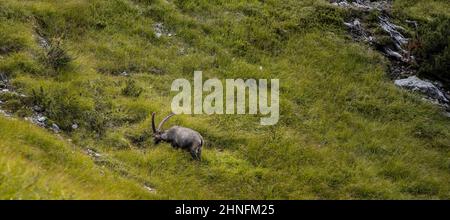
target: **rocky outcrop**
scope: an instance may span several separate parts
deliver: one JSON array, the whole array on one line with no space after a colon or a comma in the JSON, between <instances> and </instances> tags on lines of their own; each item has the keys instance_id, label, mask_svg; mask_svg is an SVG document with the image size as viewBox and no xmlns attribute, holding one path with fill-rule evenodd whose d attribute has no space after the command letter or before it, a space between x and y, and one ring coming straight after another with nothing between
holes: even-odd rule
<instances>
[{"instance_id":1,"label":"rocky outcrop","mask_svg":"<svg viewBox=\"0 0 450 220\"><path fill-rule=\"evenodd\" d=\"M8 79L6 75L7 74L5 74L1 72L0 73L0 88L1 90L9 88L8 87Z\"/></svg>"},{"instance_id":2,"label":"rocky outcrop","mask_svg":"<svg viewBox=\"0 0 450 220\"><path fill-rule=\"evenodd\" d=\"M349 22L345 22L344 25L348 27L351 32L352 35L355 40L360 41L366 42L372 44L374 40L374 39L369 32L366 31L363 27L360 20L357 18L353 19L355 20Z\"/></svg>"},{"instance_id":3,"label":"rocky outcrop","mask_svg":"<svg viewBox=\"0 0 450 220\"><path fill-rule=\"evenodd\" d=\"M404 88L414 91L417 91L422 93L442 104L446 105L450 102L448 98L437 86L432 83L428 81L422 80L415 76L410 76L410 77L403 79L399 79L394 81L395 85Z\"/></svg>"},{"instance_id":4,"label":"rocky outcrop","mask_svg":"<svg viewBox=\"0 0 450 220\"><path fill-rule=\"evenodd\" d=\"M24 120L28 121L41 127L46 128L56 133L62 132L58 125L49 121L42 111L42 108L38 106L33 106L31 109L32 114L30 116L24 117ZM26 95L15 91L13 87L11 86L7 77L5 73L0 73L0 94L5 94L9 96L17 97L19 99L26 98ZM2 108L6 103L7 105L8 100L0 100L0 114L1 114L7 117L11 117L14 115L6 109Z\"/></svg>"},{"instance_id":5,"label":"rocky outcrop","mask_svg":"<svg viewBox=\"0 0 450 220\"><path fill-rule=\"evenodd\" d=\"M405 28L392 22L391 7L392 2L384 0L375 1L367 0L330 0L334 6L344 8L347 10L355 10L359 12L349 21L343 24L348 27L353 39L360 42L368 43L381 52L391 61L389 72L391 77L395 80L396 85L409 90L421 92L429 99L449 109L449 99L446 91L441 87L437 86L429 81L420 79L416 76L417 72L412 64L416 64L416 60L406 48L410 40L405 34L407 32ZM367 19L369 12L377 10L379 15L375 24L373 19ZM405 20L404 24L406 24L416 30L418 26L417 21ZM374 27L374 25L384 33L375 33L368 27Z\"/></svg>"},{"instance_id":6,"label":"rocky outcrop","mask_svg":"<svg viewBox=\"0 0 450 220\"><path fill-rule=\"evenodd\" d=\"M158 22L153 25L154 32L156 37L159 38L163 36L172 37L174 34L167 29L163 24L163 23Z\"/></svg>"},{"instance_id":7,"label":"rocky outcrop","mask_svg":"<svg viewBox=\"0 0 450 220\"><path fill-rule=\"evenodd\" d=\"M359 13L359 17L351 18L353 19L348 22L343 23L350 29L353 38L359 41L367 42L373 45L387 56L394 59L407 63L414 62L414 58L403 48L409 43L409 39L402 34L406 29L393 23L389 15L391 4L387 1L379 1L357 0L351 1L349 2L345 0L331 0L332 4L336 6L345 8L349 10L356 10L363 13ZM368 16L368 12L375 11L373 10L379 11L378 22L375 26L377 26L384 31L384 36L378 33L376 37L367 27L369 24L363 24L364 16ZM381 42L381 38L390 38L390 42Z\"/></svg>"}]
</instances>

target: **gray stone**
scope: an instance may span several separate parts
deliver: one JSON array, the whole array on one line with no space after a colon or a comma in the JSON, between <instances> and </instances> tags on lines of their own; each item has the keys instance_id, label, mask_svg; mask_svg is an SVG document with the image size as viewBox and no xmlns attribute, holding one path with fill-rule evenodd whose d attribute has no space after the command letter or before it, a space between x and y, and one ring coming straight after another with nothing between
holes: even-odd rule
<instances>
[{"instance_id":1,"label":"gray stone","mask_svg":"<svg viewBox=\"0 0 450 220\"><path fill-rule=\"evenodd\" d=\"M88 155L96 159L102 157L102 155L96 152L96 150L88 148L86 151L87 155Z\"/></svg>"},{"instance_id":2,"label":"gray stone","mask_svg":"<svg viewBox=\"0 0 450 220\"><path fill-rule=\"evenodd\" d=\"M59 126L54 123L53 123L51 128L55 133L59 133L61 131L59 127Z\"/></svg>"},{"instance_id":3,"label":"gray stone","mask_svg":"<svg viewBox=\"0 0 450 220\"><path fill-rule=\"evenodd\" d=\"M360 21L357 17L353 21L349 22L344 22L344 25L348 27L351 31L353 38L357 40L362 41L369 42L369 43L373 42L374 38L365 30Z\"/></svg>"},{"instance_id":4,"label":"gray stone","mask_svg":"<svg viewBox=\"0 0 450 220\"><path fill-rule=\"evenodd\" d=\"M38 116L37 119L38 122L42 123L46 121L48 119L44 116Z\"/></svg>"},{"instance_id":5,"label":"gray stone","mask_svg":"<svg viewBox=\"0 0 450 220\"><path fill-rule=\"evenodd\" d=\"M5 73L1 72L0 75L0 82L7 83L8 81L8 79Z\"/></svg>"},{"instance_id":6,"label":"gray stone","mask_svg":"<svg viewBox=\"0 0 450 220\"><path fill-rule=\"evenodd\" d=\"M171 37L175 34L168 31L163 24L163 23L158 22L153 25L153 27L155 34L156 37L159 38L163 36L166 36Z\"/></svg>"},{"instance_id":7,"label":"gray stone","mask_svg":"<svg viewBox=\"0 0 450 220\"><path fill-rule=\"evenodd\" d=\"M37 105L34 105L33 108L34 111L37 112L42 112L43 109L41 109L43 108Z\"/></svg>"},{"instance_id":8,"label":"gray stone","mask_svg":"<svg viewBox=\"0 0 450 220\"><path fill-rule=\"evenodd\" d=\"M0 110L0 114L4 115L6 117L12 117L12 115L1 109Z\"/></svg>"},{"instance_id":9,"label":"gray stone","mask_svg":"<svg viewBox=\"0 0 450 220\"><path fill-rule=\"evenodd\" d=\"M128 72L126 71L124 71L119 75L127 77L130 76Z\"/></svg>"},{"instance_id":10,"label":"gray stone","mask_svg":"<svg viewBox=\"0 0 450 220\"><path fill-rule=\"evenodd\" d=\"M395 80L395 85L404 88L414 91L418 91L428 96L428 97L438 101L441 103L449 103L449 101L446 97L444 92L443 92L437 87L432 83L427 81L422 80L415 76L410 76L410 77L403 79Z\"/></svg>"},{"instance_id":11,"label":"gray stone","mask_svg":"<svg viewBox=\"0 0 450 220\"><path fill-rule=\"evenodd\" d=\"M159 75L164 74L164 70L156 67L150 67L148 71L154 74L155 74Z\"/></svg>"},{"instance_id":12,"label":"gray stone","mask_svg":"<svg viewBox=\"0 0 450 220\"><path fill-rule=\"evenodd\" d=\"M398 52L394 51L393 50L389 48L385 48L386 54L390 57L391 57L395 58L399 60L403 60L403 56Z\"/></svg>"},{"instance_id":13,"label":"gray stone","mask_svg":"<svg viewBox=\"0 0 450 220\"><path fill-rule=\"evenodd\" d=\"M396 47L399 49L401 49L403 45L407 44L408 43L408 39L401 34L398 30L398 29L402 30L405 29L401 27L390 22L389 18L381 16L379 17L380 23L380 27L389 34L395 43Z\"/></svg>"},{"instance_id":14,"label":"gray stone","mask_svg":"<svg viewBox=\"0 0 450 220\"><path fill-rule=\"evenodd\" d=\"M155 193L157 191L153 188L152 188L149 186L145 184L144 185L143 187L147 190L152 193Z\"/></svg>"},{"instance_id":15,"label":"gray stone","mask_svg":"<svg viewBox=\"0 0 450 220\"><path fill-rule=\"evenodd\" d=\"M45 49L49 49L50 48L50 44L49 44L48 40L43 37L38 35L37 38L38 42L41 47Z\"/></svg>"}]
</instances>

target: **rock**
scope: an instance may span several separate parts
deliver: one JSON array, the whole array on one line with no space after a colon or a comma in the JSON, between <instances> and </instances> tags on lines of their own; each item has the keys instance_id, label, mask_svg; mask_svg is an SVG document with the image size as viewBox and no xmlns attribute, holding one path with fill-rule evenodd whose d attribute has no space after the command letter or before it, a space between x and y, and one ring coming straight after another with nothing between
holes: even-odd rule
<instances>
[{"instance_id":1,"label":"rock","mask_svg":"<svg viewBox=\"0 0 450 220\"><path fill-rule=\"evenodd\" d=\"M48 119L44 116L38 116L37 119L38 122L42 123L46 121Z\"/></svg>"},{"instance_id":2,"label":"rock","mask_svg":"<svg viewBox=\"0 0 450 220\"><path fill-rule=\"evenodd\" d=\"M395 80L395 85L404 88L414 91L418 91L426 95L431 98L440 102L441 103L449 103L449 101L446 97L444 92L443 92L437 87L432 83L427 81L422 80L415 76L410 76L410 77L403 79Z\"/></svg>"},{"instance_id":3,"label":"rock","mask_svg":"<svg viewBox=\"0 0 450 220\"><path fill-rule=\"evenodd\" d=\"M416 21L409 20L405 20L405 22L414 26L416 30L418 27L418 22Z\"/></svg>"},{"instance_id":4,"label":"rock","mask_svg":"<svg viewBox=\"0 0 450 220\"><path fill-rule=\"evenodd\" d=\"M163 23L158 22L153 25L153 27L155 34L156 37L159 38L165 35L169 37L171 37L176 34L170 32L164 27Z\"/></svg>"},{"instance_id":5,"label":"rock","mask_svg":"<svg viewBox=\"0 0 450 220\"><path fill-rule=\"evenodd\" d=\"M391 65L389 65L389 76L393 79L399 79L408 77L416 74L416 70L414 69L410 66L409 65L405 65L402 61L395 60L391 60Z\"/></svg>"},{"instance_id":6,"label":"rock","mask_svg":"<svg viewBox=\"0 0 450 220\"><path fill-rule=\"evenodd\" d=\"M2 89L7 88L7 81L5 81L1 79L0 78L0 88ZM0 77L1 78L1 74Z\"/></svg>"},{"instance_id":7,"label":"rock","mask_svg":"<svg viewBox=\"0 0 450 220\"><path fill-rule=\"evenodd\" d=\"M34 114L33 116L29 117L25 117L24 119L28 121L30 121L35 124L41 127L47 127L46 123L47 119L46 117L40 114Z\"/></svg>"},{"instance_id":8,"label":"rock","mask_svg":"<svg viewBox=\"0 0 450 220\"><path fill-rule=\"evenodd\" d=\"M1 109L0 110L0 114L4 115L6 117L12 117L12 115L8 113Z\"/></svg>"},{"instance_id":9,"label":"rock","mask_svg":"<svg viewBox=\"0 0 450 220\"><path fill-rule=\"evenodd\" d=\"M5 84L9 83L8 82L8 80L5 73L1 72L0 73L0 82L4 83Z\"/></svg>"},{"instance_id":10,"label":"rock","mask_svg":"<svg viewBox=\"0 0 450 220\"><path fill-rule=\"evenodd\" d=\"M402 49L402 46L408 43L408 39L403 36L398 30L399 29L403 29L403 28L394 24L390 22L389 18L387 17L380 16L379 18L380 22L380 27L390 35L393 40L395 44L398 49Z\"/></svg>"},{"instance_id":11,"label":"rock","mask_svg":"<svg viewBox=\"0 0 450 220\"><path fill-rule=\"evenodd\" d=\"M384 48L387 55L403 62L408 63L414 60L404 49L403 47L408 43L409 39L404 36L400 31L406 30L403 27L393 24L388 16L383 15L378 17L378 24L389 36L395 48ZM391 3L387 1L354 0L350 4L344 0L331 0L332 4L336 6L350 8L357 10L364 11L370 11L375 9L381 11L386 12L389 8ZM371 44L374 42L375 38L371 34L360 21L360 17L354 18L353 21L344 23L351 31L352 36L356 40L368 42ZM382 49L386 45L380 45Z\"/></svg>"},{"instance_id":12,"label":"rock","mask_svg":"<svg viewBox=\"0 0 450 220\"><path fill-rule=\"evenodd\" d=\"M374 38L365 30L360 21L357 17L353 21L349 22L344 22L344 25L348 27L351 31L352 35L355 40L365 41L368 42L372 42Z\"/></svg>"},{"instance_id":13,"label":"rock","mask_svg":"<svg viewBox=\"0 0 450 220\"><path fill-rule=\"evenodd\" d=\"M385 48L386 54L390 57L391 57L395 58L399 60L403 60L403 56L398 52L394 51L393 50L389 48Z\"/></svg>"},{"instance_id":14,"label":"rock","mask_svg":"<svg viewBox=\"0 0 450 220\"><path fill-rule=\"evenodd\" d=\"M156 23L155 25L154 23L153 29L154 27L155 35L158 39L159 38L163 35L163 30L164 28L162 23Z\"/></svg>"},{"instance_id":15,"label":"rock","mask_svg":"<svg viewBox=\"0 0 450 220\"><path fill-rule=\"evenodd\" d=\"M92 157L97 159L98 158L102 157L102 155L98 153L93 149L88 148L86 151L86 154Z\"/></svg>"},{"instance_id":16,"label":"rock","mask_svg":"<svg viewBox=\"0 0 450 220\"><path fill-rule=\"evenodd\" d=\"M51 129L56 133L58 133L62 131L60 129L59 126L54 123L53 122Z\"/></svg>"},{"instance_id":17,"label":"rock","mask_svg":"<svg viewBox=\"0 0 450 220\"><path fill-rule=\"evenodd\" d=\"M331 3L336 6L343 7L348 8L346 7L351 7L349 3L345 0L341 0L343 1L335 1Z\"/></svg>"},{"instance_id":18,"label":"rock","mask_svg":"<svg viewBox=\"0 0 450 220\"><path fill-rule=\"evenodd\" d=\"M152 74L156 74L159 75L164 74L164 70L156 67L150 67L148 71L152 73Z\"/></svg>"},{"instance_id":19,"label":"rock","mask_svg":"<svg viewBox=\"0 0 450 220\"><path fill-rule=\"evenodd\" d=\"M443 114L445 114L443 115L449 118L450 118L450 112L445 111Z\"/></svg>"},{"instance_id":20,"label":"rock","mask_svg":"<svg viewBox=\"0 0 450 220\"><path fill-rule=\"evenodd\" d=\"M416 59L408 53L404 48L404 47L407 43L408 45L409 39L405 37L400 33L399 29L403 31L406 30L402 27L391 23L388 17L380 16L379 17L379 24L382 29L387 33L388 33L395 47L394 49L389 48L385 48L385 50L388 56L395 58L403 62L408 63L412 62Z\"/></svg>"},{"instance_id":21,"label":"rock","mask_svg":"<svg viewBox=\"0 0 450 220\"><path fill-rule=\"evenodd\" d=\"M354 1L356 2L352 2L352 5L356 8L364 10L372 10L373 8L370 4L370 2L368 3L364 1L358 0Z\"/></svg>"},{"instance_id":22,"label":"rock","mask_svg":"<svg viewBox=\"0 0 450 220\"><path fill-rule=\"evenodd\" d=\"M43 110L41 106L35 105L32 107L33 111L40 113L41 111L42 113L42 109Z\"/></svg>"},{"instance_id":23,"label":"rock","mask_svg":"<svg viewBox=\"0 0 450 220\"><path fill-rule=\"evenodd\" d=\"M50 44L49 44L48 40L43 37L38 35L37 38L38 42L41 47L45 49L49 49L50 48Z\"/></svg>"},{"instance_id":24,"label":"rock","mask_svg":"<svg viewBox=\"0 0 450 220\"><path fill-rule=\"evenodd\" d=\"M351 35L354 40L367 42L372 45L376 49L384 53L385 56L390 58L389 72L391 77L400 80L395 80L396 85L407 89L420 92L426 95L428 100L445 108L450 110L449 96L442 90L443 86L437 82L428 82L415 77L417 70L410 64L416 64L416 59L405 49L410 40L402 34L406 33L406 29L393 23L390 14L392 1L388 0L330 0L332 5L350 10L357 11L351 21L343 22L350 30ZM361 21L373 21L367 18L372 10L378 10L380 15L375 23L364 23ZM381 33L371 36L374 31L366 28L378 25L385 33ZM417 28L419 24L415 21L407 20L405 22L410 26ZM389 42L384 42L386 38Z\"/></svg>"},{"instance_id":25,"label":"rock","mask_svg":"<svg viewBox=\"0 0 450 220\"><path fill-rule=\"evenodd\" d=\"M363 28L362 30L361 23L357 17L354 21L350 22L344 22L344 26L345 25L350 28L350 29L355 30L359 32L362 32Z\"/></svg>"},{"instance_id":26,"label":"rock","mask_svg":"<svg viewBox=\"0 0 450 220\"><path fill-rule=\"evenodd\" d=\"M186 49L183 47L179 49L177 54L180 55L185 55L186 53Z\"/></svg>"},{"instance_id":27,"label":"rock","mask_svg":"<svg viewBox=\"0 0 450 220\"><path fill-rule=\"evenodd\" d=\"M143 187L150 192L154 193L157 191L153 188L152 188L149 186L145 184L144 185Z\"/></svg>"},{"instance_id":28,"label":"rock","mask_svg":"<svg viewBox=\"0 0 450 220\"><path fill-rule=\"evenodd\" d=\"M119 75L127 77L129 76L129 73L125 71L124 71Z\"/></svg>"}]
</instances>

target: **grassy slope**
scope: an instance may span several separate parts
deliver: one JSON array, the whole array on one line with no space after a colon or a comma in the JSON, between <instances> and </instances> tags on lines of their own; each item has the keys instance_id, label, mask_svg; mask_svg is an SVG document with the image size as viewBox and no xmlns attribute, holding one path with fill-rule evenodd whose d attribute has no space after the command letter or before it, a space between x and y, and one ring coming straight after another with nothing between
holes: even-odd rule
<instances>
[{"instance_id":1,"label":"grassy slope","mask_svg":"<svg viewBox=\"0 0 450 220\"><path fill-rule=\"evenodd\" d=\"M240 199L399 198L450 198L450 122L435 107L420 100L419 96L397 89L385 76L385 59L366 46L352 43L341 24L346 12L330 7L326 1L298 0L272 1L192 1L126 0L102 1L4 1L0 2L1 47L13 45L11 51L1 55L0 70L10 75L16 87L30 95L33 88L42 87L53 104L48 106L51 118L62 127L68 127L76 121L82 128L65 134L74 141L74 146L24 122L0 119L1 172L3 176L14 177L0 185L0 198L123 198L216 199L229 198ZM192 162L188 154L171 149L168 145L154 146L148 138L149 112L156 111L162 114L170 112L170 85L173 79L181 77L191 79L193 70L203 70L205 77L234 78L279 78L281 83L281 120L275 127L259 126L259 116L177 116L168 124L180 124L198 129L208 141L202 164ZM49 38L63 35L65 49L76 58L66 69L54 71L39 58L44 53L33 38L37 29ZM437 13L448 13L449 4L442 1L396 1L397 10L414 17L430 16L422 9L427 5L439 5ZM127 79L117 74L126 70L144 91L139 98L131 98L120 94ZM80 152L88 146L108 155L105 163L94 163ZM152 26L156 22L162 22L177 36L156 38ZM145 183L157 190L152 194L140 188ZM23 109L16 114L27 114Z\"/></svg>"},{"instance_id":2,"label":"grassy slope","mask_svg":"<svg viewBox=\"0 0 450 220\"><path fill-rule=\"evenodd\" d=\"M0 199L114 199L141 198L159 198L148 193L136 182L129 179L125 179L113 173L109 170L95 165L87 155L83 155L77 148L44 130L31 125L27 122L8 119L0 116L0 136L1 140L0 145Z\"/></svg>"},{"instance_id":3,"label":"grassy slope","mask_svg":"<svg viewBox=\"0 0 450 220\"><path fill-rule=\"evenodd\" d=\"M448 2L444 0L425 1L423 0L414 0L410 1L406 0L395 0L394 3L394 9L396 13L400 13L408 15L416 19L423 19L427 20L431 19L436 15L442 14L443 15L450 15L450 11L448 7Z\"/></svg>"}]
</instances>

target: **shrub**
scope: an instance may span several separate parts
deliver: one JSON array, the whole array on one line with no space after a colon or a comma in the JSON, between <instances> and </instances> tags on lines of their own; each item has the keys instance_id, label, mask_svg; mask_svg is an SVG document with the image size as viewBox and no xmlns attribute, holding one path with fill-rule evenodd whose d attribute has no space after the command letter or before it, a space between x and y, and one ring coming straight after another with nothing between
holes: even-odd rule
<instances>
[{"instance_id":1,"label":"shrub","mask_svg":"<svg viewBox=\"0 0 450 220\"><path fill-rule=\"evenodd\" d=\"M61 38L56 38L54 39L53 39L50 45L50 47L46 54L46 63L55 70L58 70L68 65L69 63L72 59L63 48L62 46L62 42Z\"/></svg>"},{"instance_id":2,"label":"shrub","mask_svg":"<svg viewBox=\"0 0 450 220\"><path fill-rule=\"evenodd\" d=\"M108 119L107 114L101 111L97 110L92 110L90 111L85 111L82 117L83 123L89 130L94 131L99 135L103 135L106 129L107 123L108 123Z\"/></svg>"},{"instance_id":3,"label":"shrub","mask_svg":"<svg viewBox=\"0 0 450 220\"><path fill-rule=\"evenodd\" d=\"M92 103L87 100L82 99L79 95L69 89L65 88L58 88L51 90L46 91L42 87L38 90L32 90L32 103L42 108L42 109L49 118L56 122L61 129L66 130L71 130L72 123L79 122L86 122L90 125L94 126L93 120L84 120L85 115L89 115L90 119L96 116L92 111L93 111Z\"/></svg>"},{"instance_id":4,"label":"shrub","mask_svg":"<svg viewBox=\"0 0 450 220\"><path fill-rule=\"evenodd\" d=\"M125 88L122 89L122 94L126 96L133 97L139 97L140 95L143 91L143 89L137 85L136 86L136 82L133 80L128 80L127 79Z\"/></svg>"},{"instance_id":5,"label":"shrub","mask_svg":"<svg viewBox=\"0 0 450 220\"><path fill-rule=\"evenodd\" d=\"M50 106L51 102L51 99L44 90L43 87L39 87L41 88L38 90L33 89L32 92L31 100L33 105L35 106L39 106L42 110L43 111L45 111L45 108Z\"/></svg>"},{"instance_id":6,"label":"shrub","mask_svg":"<svg viewBox=\"0 0 450 220\"><path fill-rule=\"evenodd\" d=\"M416 56L419 63L419 73L422 75L437 79L445 83L447 87L450 87L450 72L448 71L450 68L450 17L446 16L439 16L431 22L420 27L418 33L418 38L416 42L418 45L413 51Z\"/></svg>"}]
</instances>

